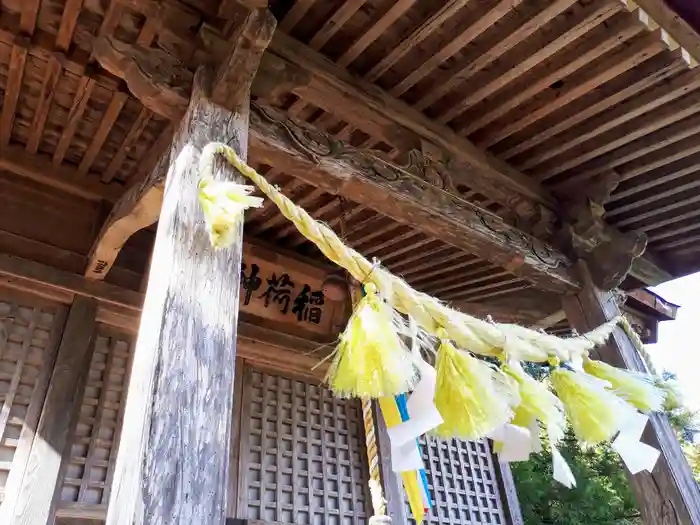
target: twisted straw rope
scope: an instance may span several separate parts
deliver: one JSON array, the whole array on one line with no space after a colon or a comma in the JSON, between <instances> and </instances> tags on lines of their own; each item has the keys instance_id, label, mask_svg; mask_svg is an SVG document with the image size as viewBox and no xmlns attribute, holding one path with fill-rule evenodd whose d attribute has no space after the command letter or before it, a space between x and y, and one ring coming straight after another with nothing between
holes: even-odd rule
<instances>
[{"instance_id":1,"label":"twisted straw rope","mask_svg":"<svg viewBox=\"0 0 700 525\"><path fill-rule=\"evenodd\" d=\"M435 337L441 327L457 345L476 354L487 356L501 356L505 354L509 359L545 362L552 356L566 362L584 355L595 346L603 343L620 319L615 319L586 334L565 339L515 325L499 324L479 319L450 308L431 296L413 289L406 282L368 260L341 240L329 227L318 222L274 187L261 175L239 158L234 149L224 143L210 143L203 149L200 161L200 173L202 177L213 177L215 155L221 154L242 174L253 182L279 209L283 216L290 220L303 235L317 246L328 259L347 270L355 279L364 284L374 283L382 295L397 311L410 316L427 332Z\"/></svg>"},{"instance_id":2,"label":"twisted straw rope","mask_svg":"<svg viewBox=\"0 0 700 525\"><path fill-rule=\"evenodd\" d=\"M373 507L375 516L386 515L386 503L382 489L383 485L379 465L379 461L374 416L372 412L372 401L368 399L362 399L362 406L368 464L370 481L369 481Z\"/></svg>"},{"instance_id":3,"label":"twisted straw rope","mask_svg":"<svg viewBox=\"0 0 700 525\"><path fill-rule=\"evenodd\" d=\"M646 367L649 374L654 375L659 375L653 365L651 357L639 336L632 326L627 318L623 316L620 322L621 327L626 334L641 357Z\"/></svg>"}]
</instances>

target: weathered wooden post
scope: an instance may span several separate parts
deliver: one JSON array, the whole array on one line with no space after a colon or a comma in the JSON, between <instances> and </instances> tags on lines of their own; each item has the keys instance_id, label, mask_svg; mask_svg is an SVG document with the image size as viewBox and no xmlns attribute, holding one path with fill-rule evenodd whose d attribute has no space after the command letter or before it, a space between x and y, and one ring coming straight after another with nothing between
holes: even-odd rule
<instances>
[{"instance_id":1,"label":"weathered wooden post","mask_svg":"<svg viewBox=\"0 0 700 525\"><path fill-rule=\"evenodd\" d=\"M202 69L196 73L189 107L171 146L167 179L135 355L107 519L108 525L192 525L224 525L226 515L231 424L242 242L242 227L232 248L216 251L210 247L197 200L198 163L202 149L211 141L227 142L245 159L247 150L249 91L262 51L270 40L276 21L266 10L253 10L232 42L231 54L216 76ZM233 178L233 172L221 164L216 178Z\"/></svg>"},{"instance_id":2,"label":"weathered wooden post","mask_svg":"<svg viewBox=\"0 0 700 525\"><path fill-rule=\"evenodd\" d=\"M661 455L652 473L642 472L629 477L644 522L650 525L700 525L700 494L677 438L665 416L653 413L642 437L642 441L660 450ZM594 285L586 268L582 266L584 288L578 295L565 298L564 309L573 327L583 333L619 315L620 310L614 293L601 290ZM616 366L645 372L644 363L628 336L619 327L614 330L610 343L598 349L595 357Z\"/></svg>"}]
</instances>

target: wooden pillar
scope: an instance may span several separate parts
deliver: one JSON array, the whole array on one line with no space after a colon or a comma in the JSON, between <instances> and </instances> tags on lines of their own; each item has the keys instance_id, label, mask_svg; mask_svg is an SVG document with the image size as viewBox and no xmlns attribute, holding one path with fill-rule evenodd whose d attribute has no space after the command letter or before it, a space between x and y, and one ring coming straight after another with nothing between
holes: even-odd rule
<instances>
[{"instance_id":1,"label":"wooden pillar","mask_svg":"<svg viewBox=\"0 0 700 525\"><path fill-rule=\"evenodd\" d=\"M27 462L25 473L18 490L4 504L2 519L3 525L44 525L53 523L60 494L59 482L63 477L65 466L63 460L73 430L76 426L92 354L97 306L95 299L77 296L70 309L46 395L44 404Z\"/></svg>"},{"instance_id":2,"label":"wooden pillar","mask_svg":"<svg viewBox=\"0 0 700 525\"><path fill-rule=\"evenodd\" d=\"M243 23L247 28L256 27L260 30L262 46L250 41L250 32L241 46L235 41L224 72L220 70L214 87L214 75L201 68L195 76L190 104L172 144L167 178L128 393L121 439L106 523L110 525L189 525L193 524L224 525L226 516L229 467L239 293L239 278L242 249L242 225L231 248L216 251L211 247L197 198L199 177L198 162L203 148L213 140L228 143L245 159L248 145L249 83L257 68L256 60L271 37L274 19L264 13L254 13L254 23ZM236 96L226 98L228 110L212 102L212 93L226 93L221 82L239 82L233 86ZM223 162L217 165L216 179L234 179L234 172Z\"/></svg>"},{"instance_id":3,"label":"wooden pillar","mask_svg":"<svg viewBox=\"0 0 700 525\"><path fill-rule=\"evenodd\" d=\"M653 414L641 440L660 450L661 455L652 473L644 472L629 476L630 483L635 493L637 503L645 523L651 525L700 525L700 493L679 444L676 436L665 415ZM620 312L616 295L596 288L592 283L586 268L582 268L584 288L578 295L564 299L564 309L573 327L582 332L593 328L617 316ZM639 371L645 370L642 359L624 331L618 327L614 330L611 342L598 350L594 357L616 366Z\"/></svg>"},{"instance_id":4,"label":"wooden pillar","mask_svg":"<svg viewBox=\"0 0 700 525\"><path fill-rule=\"evenodd\" d=\"M492 454L495 469L498 480L498 484L501 491L501 500L506 508L504 512L507 521L507 525L523 525L524 521L521 510L514 479L509 463L500 462L496 454ZM493 442L489 442L489 446L493 446Z\"/></svg>"}]
</instances>

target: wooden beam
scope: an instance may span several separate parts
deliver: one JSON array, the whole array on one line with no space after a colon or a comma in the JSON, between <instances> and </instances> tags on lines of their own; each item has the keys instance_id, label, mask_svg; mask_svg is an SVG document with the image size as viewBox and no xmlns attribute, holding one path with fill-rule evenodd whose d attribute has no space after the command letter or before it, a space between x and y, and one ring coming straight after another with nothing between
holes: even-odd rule
<instances>
[{"instance_id":1,"label":"wooden beam","mask_svg":"<svg viewBox=\"0 0 700 525\"><path fill-rule=\"evenodd\" d=\"M112 181L119 171L131 149L135 146L141 135L149 123L153 115L148 109L142 108L138 115L118 149L118 151L111 160L101 178L103 183L108 183Z\"/></svg>"},{"instance_id":2,"label":"wooden beam","mask_svg":"<svg viewBox=\"0 0 700 525\"><path fill-rule=\"evenodd\" d=\"M18 175L90 200L105 200L111 202L117 202L124 191L124 187L117 183L105 184L91 178L85 178L78 170L65 166L54 166L50 157L42 154L31 155L18 146L9 146L0 152L0 169L6 170Z\"/></svg>"},{"instance_id":3,"label":"wooden beam","mask_svg":"<svg viewBox=\"0 0 700 525\"><path fill-rule=\"evenodd\" d=\"M673 11L665 1L651 0L635 0L634 4L643 10L644 14L649 18L650 22L654 23L663 28L674 41L683 48L684 53L688 55L687 62L691 65L697 64L700 60L700 37L694 28L689 25L683 18ZM625 3L632 4L631 0L620 0Z\"/></svg>"},{"instance_id":4,"label":"wooden beam","mask_svg":"<svg viewBox=\"0 0 700 525\"><path fill-rule=\"evenodd\" d=\"M543 42L542 47L517 65L492 79L485 85L470 92L468 97L462 99L439 116L438 120L443 123L447 123L488 97L505 87L513 81L544 62L562 49L591 31L621 10L621 6L610 3L604 3L578 23L550 42ZM577 61L560 71L562 76L568 71L575 71L577 63L581 68L581 61ZM536 86L529 86L529 92ZM511 109L517 105L508 104ZM540 87L535 93L544 88Z\"/></svg>"},{"instance_id":5,"label":"wooden beam","mask_svg":"<svg viewBox=\"0 0 700 525\"><path fill-rule=\"evenodd\" d=\"M60 51L67 51L70 47L74 31L83 6L83 0L67 0L62 15L58 33L56 36L56 48Z\"/></svg>"},{"instance_id":6,"label":"wooden beam","mask_svg":"<svg viewBox=\"0 0 700 525\"><path fill-rule=\"evenodd\" d=\"M316 33L309 42L310 47L319 51L343 26L366 2L366 0L349 0L341 5L335 10L324 24Z\"/></svg>"},{"instance_id":7,"label":"wooden beam","mask_svg":"<svg viewBox=\"0 0 700 525\"><path fill-rule=\"evenodd\" d=\"M622 43L643 32L643 29L622 19L615 19L595 32L591 31L594 27L599 26L618 11L610 4L600 4L599 14L595 13L563 35L535 53L525 61L469 96L467 108L460 100L461 113L484 99L497 93L537 63L548 59L561 49L559 45L571 43L586 34L593 33L590 39L596 46L582 47L580 53L575 59L565 62L545 76L537 79L523 88L496 99L486 112L461 124L458 129L461 134L468 135L493 123L526 102L549 88L552 84L582 69L586 69L598 59L617 48ZM443 119L458 115L453 108ZM528 69L524 69L527 64Z\"/></svg>"},{"instance_id":8,"label":"wooden beam","mask_svg":"<svg viewBox=\"0 0 700 525\"><path fill-rule=\"evenodd\" d=\"M29 153L36 154L41 140L48 115L54 98L56 87L60 78L63 69L59 59L54 56L48 64L42 85L41 92L39 96L39 104L36 110L32 121L30 133L26 148Z\"/></svg>"},{"instance_id":9,"label":"wooden beam","mask_svg":"<svg viewBox=\"0 0 700 525\"><path fill-rule=\"evenodd\" d=\"M303 45L283 35L277 34L271 44L272 52L265 52L252 89L253 93L264 99L277 89L290 91L331 113L342 112L341 118L362 129L371 130L373 135L423 160L440 173L438 184L454 199L459 193L454 189L462 183L502 204L507 208L529 217L554 216L554 212L547 212L551 197L542 193L542 187L524 189L518 181L525 177L476 148L468 142L368 83L357 79ZM114 74L125 78L132 89L139 89L138 97L154 111L174 118L182 112L187 100L189 76L185 70L173 76L182 80L176 86L171 85L171 75L163 76L157 65L160 59L150 51L110 40L95 45L97 59ZM273 139L263 146L265 138L253 130L253 149L268 159L275 158L278 168L285 169L290 162L283 157L288 150L271 151L272 145L288 148L285 144ZM379 211L393 217L396 209L404 205L384 199L372 206ZM304 169L295 168L294 175L312 184L322 183L320 175L308 173L308 163ZM209 42L209 48L216 56L223 44ZM309 154L301 149L297 161L302 162ZM338 191L337 185L327 190L354 198L349 194ZM403 187L398 196L399 201L408 189ZM322 141L333 140L321 132ZM276 133L285 134L284 126L280 126ZM311 135L319 131L315 129L302 132ZM500 264L510 264L496 257ZM490 253L481 245L481 252ZM152 97L156 86L157 97ZM259 124L252 122L253 129ZM358 202L367 197L363 194Z\"/></svg>"},{"instance_id":10,"label":"wooden beam","mask_svg":"<svg viewBox=\"0 0 700 525\"><path fill-rule=\"evenodd\" d=\"M442 7L428 18L408 36L405 38L395 47L378 63L370 69L370 70L364 77L367 81L374 82L409 52L437 30L447 21L467 4L470 0L448 0Z\"/></svg>"},{"instance_id":11,"label":"wooden beam","mask_svg":"<svg viewBox=\"0 0 700 525\"><path fill-rule=\"evenodd\" d=\"M3 285L22 290L32 291L41 296L65 304L71 304L75 295L97 299L102 307L112 308L116 310L127 310L137 318L141 310L142 296L136 292L110 284L87 280L79 275L69 272L56 269L46 265L11 255L0 253L0 281Z\"/></svg>"},{"instance_id":12,"label":"wooden beam","mask_svg":"<svg viewBox=\"0 0 700 525\"><path fill-rule=\"evenodd\" d=\"M504 512L506 519L507 525L524 525L524 521L520 504L517 493L516 484L509 463L499 461L497 456L494 452L491 457L495 467L496 476L501 492L505 508Z\"/></svg>"},{"instance_id":13,"label":"wooden beam","mask_svg":"<svg viewBox=\"0 0 700 525\"><path fill-rule=\"evenodd\" d=\"M253 85L253 93L265 97L274 85L291 91L308 101L356 127L370 132L375 137L405 151L421 149L424 141L438 148L433 151L464 163L487 179L501 183L514 194L542 204L553 205L554 199L540 186L531 182L528 177L501 163L494 157L482 151L444 126L436 124L424 115L365 81L358 79L309 48L282 33L277 32L261 64L259 75Z\"/></svg>"},{"instance_id":14,"label":"wooden beam","mask_svg":"<svg viewBox=\"0 0 700 525\"><path fill-rule=\"evenodd\" d=\"M474 18L474 22L465 29L445 46L431 56L389 91L393 96L398 97L402 95L444 62L462 50L483 33L506 16L516 10L523 0L501 0L491 9Z\"/></svg>"},{"instance_id":15,"label":"wooden beam","mask_svg":"<svg viewBox=\"0 0 700 525\"><path fill-rule=\"evenodd\" d=\"M543 149L542 153L545 157L550 150L555 150L553 156L568 149L571 143L568 139L576 140L582 132L571 130L577 125L585 122L585 128L596 128L596 125L606 126L608 121L604 118L607 110L613 109L611 116L613 123L608 129L627 121L624 115L631 114L632 118L658 107L652 100L650 104L639 103L647 97L647 93L642 97L636 96L652 87L656 90L655 97L667 95L667 87L662 81L677 75L684 67L675 61L664 66L660 66L652 61L649 65L649 70L635 82L622 89L606 96L602 95L598 100L583 110L562 118L552 125L535 132L524 140L517 143L500 153L498 157L508 160L543 143L548 139L566 131L558 141L563 140L563 145L550 148ZM528 153L527 162L520 165L522 170L529 164L533 164ZM586 135L596 131L592 129ZM669 98L660 104L673 99ZM687 76L694 76L691 72ZM536 150L534 156L540 150Z\"/></svg>"},{"instance_id":16,"label":"wooden beam","mask_svg":"<svg viewBox=\"0 0 700 525\"><path fill-rule=\"evenodd\" d=\"M261 58L272 36L272 30L275 26L274 16L266 9L253 10L254 16L248 16L238 27L231 40L231 47L224 61L219 67L214 84L214 90L212 94L212 101L224 107L237 107L249 100L251 86L259 66Z\"/></svg>"},{"instance_id":17,"label":"wooden beam","mask_svg":"<svg viewBox=\"0 0 700 525\"><path fill-rule=\"evenodd\" d=\"M499 218L422 179L410 168L401 168L369 153L356 150L286 118L274 110L255 106L251 114L251 147L257 158L264 163L282 168L285 172L332 194L337 193L375 209L403 223L408 224L458 247L480 255L500 266L515 264L514 272L546 289L576 289L576 283L568 274L569 260L553 248L505 223ZM158 204L155 192L147 204L136 207L144 193L142 188L126 195L109 220L95 246L88 274L97 277L105 275L126 239L137 230L155 221ZM324 144L333 145L327 155L323 155ZM399 196L396 202L389 202L385 195ZM137 217L128 218L136 210Z\"/></svg>"},{"instance_id":18,"label":"wooden beam","mask_svg":"<svg viewBox=\"0 0 700 525\"><path fill-rule=\"evenodd\" d=\"M700 87L700 79L694 71L687 71L666 82L659 83L680 70L680 65L675 62L668 67L657 71L651 75L646 75L626 89L618 92L582 112L585 118L578 113L536 135L537 139L528 138L527 143L531 145L553 136L561 131L585 120L585 124L558 136L556 146L543 148L530 153L525 161L520 164L521 169L532 169L548 160L556 157L616 127L674 101ZM508 158L527 149L517 145L508 154ZM642 89L648 90L637 97ZM656 85L653 89L647 89L652 85ZM596 113L597 117L591 118Z\"/></svg>"},{"instance_id":19,"label":"wooden beam","mask_svg":"<svg viewBox=\"0 0 700 525\"><path fill-rule=\"evenodd\" d=\"M515 273L545 288L571 289L576 287L575 281L568 276L568 259L551 247L506 224L499 218L461 199L451 192L431 184L410 169L401 168L366 151L359 151L331 139L327 135L285 118L280 113L270 109L256 106L251 114L251 146L257 158L266 164L278 167L302 180L333 194L337 193L414 227L501 266L517 261ZM395 196L395 200L387 200L387 195Z\"/></svg>"},{"instance_id":20,"label":"wooden beam","mask_svg":"<svg viewBox=\"0 0 700 525\"><path fill-rule=\"evenodd\" d=\"M633 277L646 286L655 286L671 280L675 277L664 268L651 251L647 250L643 256L639 257L634 260L630 269L629 276Z\"/></svg>"},{"instance_id":21,"label":"wooden beam","mask_svg":"<svg viewBox=\"0 0 700 525\"><path fill-rule=\"evenodd\" d=\"M361 34L343 54L339 58L337 62L339 66L344 68L351 64L362 52L378 38L399 18L412 7L416 0L397 0L374 24Z\"/></svg>"},{"instance_id":22,"label":"wooden beam","mask_svg":"<svg viewBox=\"0 0 700 525\"><path fill-rule=\"evenodd\" d=\"M365 131L374 138L405 152L415 149L429 151L431 157L460 167L454 172L463 172L460 182L488 196L498 192L509 195L511 202L527 203L533 210L538 205L556 207L556 201L542 186L492 155L481 150L443 125L437 124L423 114L366 81L357 78L317 52L283 33L277 32L263 58L251 91L262 100L274 99L277 94L291 92L358 129ZM140 77L132 83L143 92L134 94L154 111L169 118L179 118L186 107L191 76L172 58L157 56L154 52L108 39L95 44L97 60L112 73L123 78L129 76ZM208 31L202 41L207 53L221 60L228 45L212 31ZM156 64L165 64L173 70L166 75L161 72L156 75ZM176 85L168 84L167 79L182 79ZM135 62L139 62L140 72L133 71ZM151 73L143 72L147 66Z\"/></svg>"},{"instance_id":23,"label":"wooden beam","mask_svg":"<svg viewBox=\"0 0 700 525\"><path fill-rule=\"evenodd\" d=\"M487 67L517 45L532 35L573 5L578 0L551 0L547 7L508 34L506 38L498 42L492 47L467 63L463 68L455 70L449 70L442 81L433 86L414 106L418 110L424 110Z\"/></svg>"},{"instance_id":24,"label":"wooden beam","mask_svg":"<svg viewBox=\"0 0 700 525\"><path fill-rule=\"evenodd\" d=\"M408 523L404 498L404 491L400 475L393 471L391 464L391 444L386 423L383 414L376 401L371 401L371 409L374 425L374 430L376 437L377 455L379 462L379 466L382 483L383 495L387 502L386 512L391 519L392 524L399 524Z\"/></svg>"},{"instance_id":25,"label":"wooden beam","mask_svg":"<svg viewBox=\"0 0 700 525\"><path fill-rule=\"evenodd\" d=\"M99 126L92 139L88 148L85 152L78 168L78 174L87 175L98 154L102 149L102 147L127 100L128 94L119 91L114 93L101 121Z\"/></svg>"},{"instance_id":26,"label":"wooden beam","mask_svg":"<svg viewBox=\"0 0 700 525\"><path fill-rule=\"evenodd\" d=\"M566 314L563 310L559 310L541 319L532 325L532 328L541 329L545 329L549 328L566 319Z\"/></svg>"},{"instance_id":27,"label":"wooden beam","mask_svg":"<svg viewBox=\"0 0 700 525\"><path fill-rule=\"evenodd\" d=\"M100 279L107 275L124 243L137 231L155 223L159 216L163 195L163 187L169 156L162 155L145 184L134 186L115 205L90 252L86 275L91 278ZM220 67L212 97L223 104L240 105L241 101L248 99L250 86L265 47L263 43L270 40L267 37L260 39L262 32L274 26L272 15L266 10L260 10L256 16L247 18L233 41L242 43L232 48L228 58L228 62ZM249 78L241 79L241 71L248 71ZM110 166L123 160L116 156ZM103 178L110 174L109 168ZM142 112L151 113L144 109ZM170 136L165 132L164 137ZM128 135L125 142L130 140Z\"/></svg>"},{"instance_id":28,"label":"wooden beam","mask_svg":"<svg viewBox=\"0 0 700 525\"><path fill-rule=\"evenodd\" d=\"M700 492L678 442L677 438L665 415L652 414L641 441L661 450L661 455L652 473L644 472L629 476L630 484L635 493L637 504L641 512L643 521L648 524L689 525L700 524ZM581 293L564 299L563 305L567 315L574 328L583 333L619 315L620 311L614 293L602 291L593 286L585 268L582 268L585 285ZM616 366L638 371L646 371L643 360L628 337L621 328L616 327L611 343L599 349L595 357Z\"/></svg>"},{"instance_id":29,"label":"wooden beam","mask_svg":"<svg viewBox=\"0 0 700 525\"><path fill-rule=\"evenodd\" d=\"M81 78L78 85L71 108L68 115L68 120L61 134L53 156L53 162L54 166L60 166L76 131L83 114L96 83L95 80L86 75Z\"/></svg>"},{"instance_id":30,"label":"wooden beam","mask_svg":"<svg viewBox=\"0 0 700 525\"><path fill-rule=\"evenodd\" d=\"M609 56L597 65L586 67L580 80L574 76L571 80L573 85L557 92L556 96L550 95L543 101L532 104L521 110L518 119L492 129L478 142L479 146L484 148L491 147L549 115L558 109L590 93L599 87L666 50L664 43L658 39L658 34L652 33L643 37L632 45L633 49L622 49Z\"/></svg>"},{"instance_id":31,"label":"wooden beam","mask_svg":"<svg viewBox=\"0 0 700 525\"><path fill-rule=\"evenodd\" d=\"M27 59L29 46L29 39L25 36L20 35L15 37L11 52L8 75L3 96L2 111L0 117L0 148L6 148L10 143L16 108L23 81L25 65ZM28 6L33 2L28 2Z\"/></svg>"},{"instance_id":32,"label":"wooden beam","mask_svg":"<svg viewBox=\"0 0 700 525\"><path fill-rule=\"evenodd\" d=\"M245 159L248 139L248 101L240 101L237 107L227 110L211 103L211 75L201 68L195 77L190 104L172 146L166 192L159 222L141 325L134 352L134 365L129 387L123 427L106 521L107 525L138 523L145 525L207 523L213 525L224 525L226 517L233 400L242 239L242 223L232 247L215 251L201 226L201 213L198 203L199 159L202 149L211 141L228 141ZM243 39L233 44L232 55L240 59L226 62L246 79L253 76L243 69L258 66L236 47L251 44ZM263 11L255 10L248 17L263 18L254 50L268 42L274 28L274 20ZM217 178L230 178L231 174L219 168Z\"/></svg>"},{"instance_id":33,"label":"wooden beam","mask_svg":"<svg viewBox=\"0 0 700 525\"><path fill-rule=\"evenodd\" d=\"M59 481L66 466L63 462L63 458L70 444L70 438L77 421L93 348L92 343L96 325L97 302L92 298L76 297L70 309L36 433L29 456L24 478L14 501L2 503L11 507L7 512L10 517L9 525L42 525L53 522L60 495Z\"/></svg>"}]
</instances>

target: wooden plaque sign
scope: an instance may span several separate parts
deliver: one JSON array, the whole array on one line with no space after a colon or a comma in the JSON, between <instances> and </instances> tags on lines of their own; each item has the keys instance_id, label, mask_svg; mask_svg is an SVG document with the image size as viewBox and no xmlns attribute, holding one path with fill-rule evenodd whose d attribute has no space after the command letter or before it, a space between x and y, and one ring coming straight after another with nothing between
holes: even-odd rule
<instances>
[{"instance_id":1,"label":"wooden plaque sign","mask_svg":"<svg viewBox=\"0 0 700 525\"><path fill-rule=\"evenodd\" d=\"M293 331L302 330L324 335L334 336L342 327L345 320L346 306L343 301L331 301L323 291L323 282L328 272L318 267L281 255L270 249L245 243L240 277L241 311L283 325L279 327L285 331Z\"/></svg>"}]
</instances>

